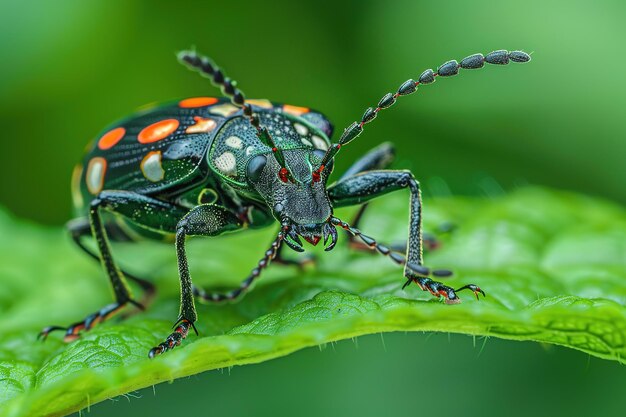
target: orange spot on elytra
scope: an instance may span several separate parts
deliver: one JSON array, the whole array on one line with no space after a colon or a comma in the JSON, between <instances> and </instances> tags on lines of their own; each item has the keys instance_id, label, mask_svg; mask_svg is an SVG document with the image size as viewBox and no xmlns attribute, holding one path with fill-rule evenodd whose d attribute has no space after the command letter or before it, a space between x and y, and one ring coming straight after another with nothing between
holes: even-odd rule
<instances>
[{"instance_id":1,"label":"orange spot on elytra","mask_svg":"<svg viewBox=\"0 0 626 417\"><path fill-rule=\"evenodd\" d=\"M306 107L301 107L285 104L283 107L283 111L290 114L297 116L299 116L310 111L310 109Z\"/></svg>"},{"instance_id":2,"label":"orange spot on elytra","mask_svg":"<svg viewBox=\"0 0 626 417\"><path fill-rule=\"evenodd\" d=\"M198 97L192 98L185 99L179 102L179 106L182 108L193 108L200 107L209 106L218 102L218 99L211 97Z\"/></svg>"},{"instance_id":3,"label":"orange spot on elytra","mask_svg":"<svg viewBox=\"0 0 626 417\"><path fill-rule=\"evenodd\" d=\"M179 126L179 121L176 119L166 119L152 124L148 126L141 130L137 138L140 143L145 144L155 142L164 139L174 132Z\"/></svg>"},{"instance_id":4,"label":"orange spot on elytra","mask_svg":"<svg viewBox=\"0 0 626 417\"><path fill-rule=\"evenodd\" d=\"M125 135L126 131L123 127L118 127L107 132L99 139L98 143L98 147L102 150L106 150L111 148L117 144Z\"/></svg>"},{"instance_id":5,"label":"orange spot on elytra","mask_svg":"<svg viewBox=\"0 0 626 417\"><path fill-rule=\"evenodd\" d=\"M209 118L203 118L198 116L194 116L194 120L196 123L187 127L185 131L187 133L197 133L210 132L214 130L217 125L213 119Z\"/></svg>"}]
</instances>

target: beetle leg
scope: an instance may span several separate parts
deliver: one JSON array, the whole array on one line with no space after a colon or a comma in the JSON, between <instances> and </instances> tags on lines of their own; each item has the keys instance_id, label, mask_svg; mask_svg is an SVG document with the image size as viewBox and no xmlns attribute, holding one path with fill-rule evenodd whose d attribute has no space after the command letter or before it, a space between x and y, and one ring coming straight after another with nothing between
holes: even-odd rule
<instances>
[{"instance_id":1,"label":"beetle leg","mask_svg":"<svg viewBox=\"0 0 626 417\"><path fill-rule=\"evenodd\" d=\"M336 218L331 218L332 224L341 227L353 236L357 237L366 245L384 255L388 256L395 262L404 266L404 274L407 279L404 287L413 282L417 283L420 288L436 296L442 296L452 304L460 301L454 289L432 279L428 276L448 276L452 273L446 270L434 271L424 266L422 261L421 204L421 193L418 183L409 171L378 170L380 171L367 171L341 180L329 187L328 192L334 207L339 207L362 203L397 190L408 188L411 191L409 233L408 245L405 257L393 251L388 247L380 244L370 237L362 234L360 230ZM475 293L479 292L485 294L476 286L472 284L458 289L473 288Z\"/></svg>"},{"instance_id":2,"label":"beetle leg","mask_svg":"<svg viewBox=\"0 0 626 417\"><path fill-rule=\"evenodd\" d=\"M388 168L395 158L395 149L391 143L385 142L371 150L361 158L359 159L342 174L339 181L370 170L380 170ZM440 247L440 243L434 234L428 233L424 233L423 238L424 248L428 250L434 250ZM366 203L361 205L350 223L354 227L358 229L368 205ZM348 233L350 247L356 250L361 250L368 251L369 247ZM406 252L406 241L389 245L391 249L398 252ZM449 231L450 227L446 224L441 226L441 232Z\"/></svg>"},{"instance_id":3,"label":"beetle leg","mask_svg":"<svg viewBox=\"0 0 626 417\"><path fill-rule=\"evenodd\" d=\"M152 358L179 345L187 335L190 328L194 328L197 317L194 301L193 287L189 270L185 246L186 236L215 236L241 228L242 223L236 214L224 207L213 204L204 204L195 207L180 220L176 227L176 249L178 261L181 295L181 299L179 315L174 325L174 331L160 344L149 351L148 356Z\"/></svg>"},{"instance_id":4,"label":"beetle leg","mask_svg":"<svg viewBox=\"0 0 626 417\"><path fill-rule=\"evenodd\" d=\"M370 170L377 170L384 169L390 166L395 157L395 150L394 145L388 142L384 142L366 153L347 169L341 176L339 181ZM357 250L369 250L369 247L358 240L352 235L347 232L350 247ZM361 205L350 223L354 226L358 228L363 215L369 204L366 203Z\"/></svg>"},{"instance_id":5,"label":"beetle leg","mask_svg":"<svg viewBox=\"0 0 626 417\"><path fill-rule=\"evenodd\" d=\"M140 309L144 309L142 305L133 299L124 274L118 268L113 258L105 225L102 219L101 211L104 210L118 214L138 223L157 230L166 231L171 231L180 217L184 215L185 211L179 207L163 201L128 191L102 191L91 203L89 213L89 222L91 233L95 239L100 255L96 255L87 249L86 252L100 260L110 280L115 296L115 302L88 316L83 320L67 327L57 326L50 326L43 329L37 337L45 339L51 331L60 330L66 331L64 340L69 341L75 340L81 331L87 331L97 324L113 316L128 304L133 305ZM74 230L73 234L81 234ZM83 247L82 242L78 245Z\"/></svg>"},{"instance_id":6,"label":"beetle leg","mask_svg":"<svg viewBox=\"0 0 626 417\"><path fill-rule=\"evenodd\" d=\"M284 224L277 236L272 243L270 247L265 253L263 257L245 280L241 282L239 287L226 293L209 293L202 289L194 286L193 289L193 293L202 301L209 303L216 303L226 301L233 301L245 293L256 279L260 276L261 272L273 261L275 261L281 249L284 238L288 232L288 227Z\"/></svg>"},{"instance_id":7,"label":"beetle leg","mask_svg":"<svg viewBox=\"0 0 626 417\"><path fill-rule=\"evenodd\" d=\"M72 239L77 246L91 258L100 263L100 256L85 244L83 238L91 235L91 229L88 219L84 218L77 218L67 223L66 228L70 233ZM156 294L156 288L154 284L146 280L128 272L124 268L119 270L125 277L134 282L143 290L144 294L139 303L144 306L149 305ZM127 236L115 223L105 223L105 230L110 241L131 241L131 237Z\"/></svg>"},{"instance_id":8,"label":"beetle leg","mask_svg":"<svg viewBox=\"0 0 626 417\"><path fill-rule=\"evenodd\" d=\"M96 325L106 320L120 311L129 303L137 307L138 309L142 310L145 308L140 304L131 299L123 302L115 302L104 307L98 311L88 316L83 320L67 327L57 326L49 326L43 329L38 335L38 339L45 339L51 331L64 330L65 334L63 340L66 342L70 342L80 338L80 331L88 331Z\"/></svg>"},{"instance_id":9,"label":"beetle leg","mask_svg":"<svg viewBox=\"0 0 626 417\"><path fill-rule=\"evenodd\" d=\"M384 142L371 150L358 160L341 175L339 182L350 177L372 170L382 170L388 168L395 158L395 148L390 142ZM424 247L429 250L433 250L439 247L439 242L434 235L425 233L423 237ZM363 203L360 207L350 223L353 227L358 228L365 212L369 204ZM352 249L369 251L369 247L347 232L349 239L349 245ZM391 249L398 252L406 252L406 242L402 242L390 245Z\"/></svg>"}]
</instances>

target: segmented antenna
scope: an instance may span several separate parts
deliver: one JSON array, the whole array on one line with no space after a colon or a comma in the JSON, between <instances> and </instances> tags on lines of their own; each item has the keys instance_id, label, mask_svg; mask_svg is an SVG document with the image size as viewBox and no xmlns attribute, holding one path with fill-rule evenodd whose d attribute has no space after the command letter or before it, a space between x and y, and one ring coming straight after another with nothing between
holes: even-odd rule
<instances>
[{"instance_id":1,"label":"segmented antenna","mask_svg":"<svg viewBox=\"0 0 626 417\"><path fill-rule=\"evenodd\" d=\"M270 147L278 162L281 167L278 174L281 181L285 182L290 181L295 182L293 175L287 166L283 152L276 144L266 128L261 126L258 114L254 113L251 105L246 102L243 92L237 88L237 82L225 76L222 70L211 60L207 57L198 55L195 50L186 50L178 53L177 57L179 61L190 69L196 71L210 79L211 83L215 86L220 88L223 94L231 99L232 104L242 109L244 114L249 120L252 125L257 131L257 136L266 146Z\"/></svg>"},{"instance_id":2,"label":"segmented antenna","mask_svg":"<svg viewBox=\"0 0 626 417\"><path fill-rule=\"evenodd\" d=\"M281 167L278 173L280 180L285 183L289 181L295 183L296 181L290 170L287 167L286 161L284 155L282 151L276 144L271 136L265 127L261 127L260 133L258 135L259 140L267 146L270 147L277 161Z\"/></svg>"},{"instance_id":3,"label":"segmented antenna","mask_svg":"<svg viewBox=\"0 0 626 417\"><path fill-rule=\"evenodd\" d=\"M195 50L185 50L180 52L176 55L179 61L190 69L196 71L210 79L211 83L215 86L220 88L223 94L231 99L232 104L243 109L245 116L249 118L251 124L260 132L261 130L259 118L253 111L251 106L246 103L244 93L236 87L237 82L225 76L222 70L212 61L207 57L198 55Z\"/></svg>"},{"instance_id":4,"label":"segmented antenna","mask_svg":"<svg viewBox=\"0 0 626 417\"><path fill-rule=\"evenodd\" d=\"M314 171L313 178L315 182L320 181L320 176L332 158L335 156L342 146L352 141L362 133L364 125L374 120L382 109L386 109L392 106L396 101L399 96L409 95L417 91L417 87L421 84L430 84L435 82L437 76L446 77L457 75L460 69L478 69L483 67L485 63L497 65L505 65L512 61L518 63L524 63L530 61L530 55L521 51L515 51L509 52L505 50L498 50L490 53L485 56L479 53L466 57L459 63L455 60L451 60L438 67L437 72L429 68L421 74L417 81L410 79L403 83L398 89L396 93L388 93L383 96L375 108L369 107L364 113L360 122L355 122L345 129L338 143L332 144L326 152L317 170Z\"/></svg>"}]
</instances>

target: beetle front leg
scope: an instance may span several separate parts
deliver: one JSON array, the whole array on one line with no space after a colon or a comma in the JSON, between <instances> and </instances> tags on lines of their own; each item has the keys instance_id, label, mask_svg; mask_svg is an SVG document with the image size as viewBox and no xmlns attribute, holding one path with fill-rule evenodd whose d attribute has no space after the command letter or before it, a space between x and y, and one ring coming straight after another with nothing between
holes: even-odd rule
<instances>
[{"instance_id":1,"label":"beetle front leg","mask_svg":"<svg viewBox=\"0 0 626 417\"><path fill-rule=\"evenodd\" d=\"M334 207L339 207L365 203L370 200L397 190L408 188L411 192L409 233L406 257L394 252L386 246L380 244L370 237L362 234L361 231L336 218L330 219L334 225L341 227L353 235L361 239L365 244L383 254L388 256L397 263L404 265L404 274L407 280L403 288L411 282L415 282L423 290L427 291L436 296L442 296L450 303L460 302L456 292L465 289L470 289L476 294L485 292L473 284L467 285L456 290L430 278L430 276L447 276L452 273L446 270L438 271L432 271L423 265L422 259L421 192L418 183L409 171L380 170L364 172L341 180L329 187L328 192Z\"/></svg>"},{"instance_id":2,"label":"beetle front leg","mask_svg":"<svg viewBox=\"0 0 626 417\"><path fill-rule=\"evenodd\" d=\"M372 170L380 170L388 168L395 158L395 148L390 142L384 142L369 151L350 166L341 176L339 180L340 181L358 174ZM360 206L351 223L354 227L358 227L364 213L369 205L366 203ZM348 233L349 239L349 246L358 250L368 250L369 248L356 239L354 236Z\"/></svg>"},{"instance_id":3,"label":"beetle front leg","mask_svg":"<svg viewBox=\"0 0 626 417\"><path fill-rule=\"evenodd\" d=\"M181 296L179 315L174 325L174 331L167 337L165 341L150 350L148 356L152 358L179 345L187 335L190 328L197 332L194 325L197 317L194 301L194 294L189 269L185 246L187 236L215 236L241 228L242 223L236 214L224 207L212 204L203 204L194 208L178 222L176 229L176 248L179 272Z\"/></svg>"},{"instance_id":4,"label":"beetle front leg","mask_svg":"<svg viewBox=\"0 0 626 417\"><path fill-rule=\"evenodd\" d=\"M369 151L346 170L340 177L339 182L362 173L374 170L383 170L389 167L395 158L395 150L393 145L387 141ZM364 202L360 207L350 223L353 227L358 228L364 213L367 210L368 204ZM423 242L426 249L431 250L436 249L439 244L434 235L424 234L423 238ZM349 246L358 250L369 250L369 248L348 232L349 240ZM393 245L392 249L397 251L406 252L406 242L400 242L402 243Z\"/></svg>"}]
</instances>

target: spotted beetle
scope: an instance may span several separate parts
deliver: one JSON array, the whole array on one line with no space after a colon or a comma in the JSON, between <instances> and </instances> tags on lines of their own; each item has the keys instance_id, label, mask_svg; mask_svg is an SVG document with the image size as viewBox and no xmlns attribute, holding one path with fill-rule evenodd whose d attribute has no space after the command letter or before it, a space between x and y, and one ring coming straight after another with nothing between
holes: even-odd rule
<instances>
[{"instance_id":1,"label":"spotted beetle","mask_svg":"<svg viewBox=\"0 0 626 417\"><path fill-rule=\"evenodd\" d=\"M430 269L422 264L421 195L418 182L409 170L385 170L393 158L393 148L388 143L376 147L350 167L337 181L327 185L337 151L361 134L365 125L375 119L380 111L391 107L399 97L414 93L420 85L433 83L437 77L455 76L461 69L480 69L486 64L528 63L530 56L524 52L499 50L486 55L474 54L458 62L452 59L434 70L428 68L417 80L409 79L394 92L384 95L376 107L367 108L361 119L344 130L337 143L330 142L334 127L323 114L305 107L278 104L267 100L246 100L234 81L229 78L210 60L189 50L178 53L179 62L209 78L227 98L195 97L143 111L112 126L100 136L74 171L72 180L73 202L79 217L67 224L72 237L80 248L103 265L114 291L116 301L70 327L48 326L39 334L44 340L51 331L64 329L67 342L131 304L140 309L145 308L132 297L127 280L135 282L148 294L154 293L154 286L149 282L119 269L111 254L109 241L170 238L175 241L181 289L180 312L171 334L160 344L149 351L151 358L179 345L197 321L194 297L209 302L233 300L241 296L272 261L286 261L280 256L283 243L299 253L304 250L300 237L314 246L322 240L327 252L335 247L339 228L347 232L352 242L385 255L404 268L405 287L413 281L423 290L452 303L460 302L457 292L467 289L485 295L482 289L473 283L454 289L431 278L451 275L451 271ZM238 230L268 226L280 222L279 232L257 265L238 288L224 294L209 293L192 285L185 248L186 236L215 236ZM369 200L407 187L410 191L410 216L408 241L404 256L363 233L356 227L357 219L351 225L332 215L334 208L361 204L358 219ZM83 240L93 235L99 252L94 252Z\"/></svg>"}]
</instances>

